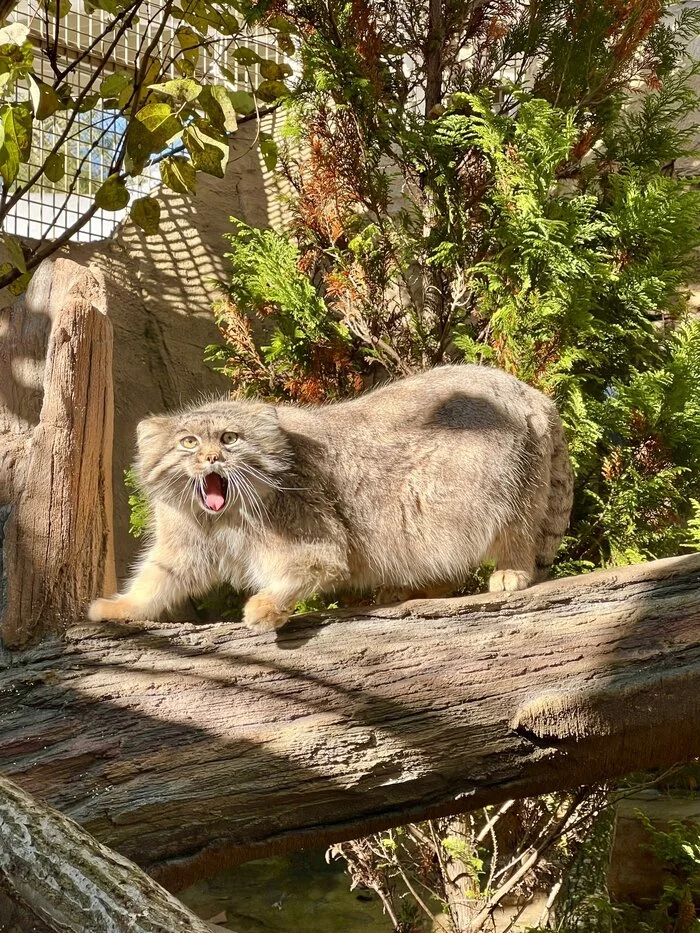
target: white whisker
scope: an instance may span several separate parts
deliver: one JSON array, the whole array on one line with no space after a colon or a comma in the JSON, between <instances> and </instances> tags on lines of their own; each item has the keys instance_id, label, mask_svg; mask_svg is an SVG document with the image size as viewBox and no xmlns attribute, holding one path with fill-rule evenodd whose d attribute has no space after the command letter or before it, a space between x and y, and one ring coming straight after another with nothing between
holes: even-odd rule
<instances>
[{"instance_id":1,"label":"white whisker","mask_svg":"<svg viewBox=\"0 0 700 933\"><path fill-rule=\"evenodd\" d=\"M264 503L253 485L242 470L238 469L236 472L236 481L242 496L245 491L248 507L260 525L264 524L266 518L269 522L269 513Z\"/></svg>"},{"instance_id":2,"label":"white whisker","mask_svg":"<svg viewBox=\"0 0 700 933\"><path fill-rule=\"evenodd\" d=\"M302 491L307 487L295 487L283 486L275 479L261 472L260 470L249 463L238 464L238 468L247 470L253 476L272 488L282 491Z\"/></svg>"}]
</instances>

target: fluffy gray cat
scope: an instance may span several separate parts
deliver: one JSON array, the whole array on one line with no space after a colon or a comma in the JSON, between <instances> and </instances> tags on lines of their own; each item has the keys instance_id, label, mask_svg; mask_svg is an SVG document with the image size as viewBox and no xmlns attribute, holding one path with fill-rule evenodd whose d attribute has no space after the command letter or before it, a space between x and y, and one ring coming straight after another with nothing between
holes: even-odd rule
<instances>
[{"instance_id":1,"label":"fluffy gray cat","mask_svg":"<svg viewBox=\"0 0 700 933\"><path fill-rule=\"evenodd\" d=\"M419 587L464 581L468 571L488 559L496 564L488 586L493 592L525 589L551 563L567 527L572 499L572 474L560 419L552 400L506 373L483 365L445 366L389 384L352 401L315 407L267 404L243 400L220 400L168 415L147 418L138 425L138 476L153 509L152 540L124 594L92 602L90 619L150 619L189 596L201 595L223 580L252 593L244 609L244 621L255 631L269 631L284 625L298 600L339 589Z\"/></svg>"}]
</instances>

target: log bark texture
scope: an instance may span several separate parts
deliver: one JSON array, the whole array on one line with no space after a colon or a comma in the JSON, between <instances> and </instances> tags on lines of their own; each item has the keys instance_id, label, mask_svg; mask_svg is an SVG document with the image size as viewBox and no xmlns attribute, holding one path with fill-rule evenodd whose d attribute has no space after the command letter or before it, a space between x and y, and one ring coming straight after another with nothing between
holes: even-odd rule
<instances>
[{"instance_id":1,"label":"log bark texture","mask_svg":"<svg viewBox=\"0 0 700 933\"><path fill-rule=\"evenodd\" d=\"M97 838L143 866L167 886L175 888L220 866L224 859L243 859L313 842L338 841L409 820L459 812L512 797L566 788L700 755L700 554L544 584L522 593L412 602L397 606L294 619L275 635L255 635L238 624L117 624L72 628L64 643L49 642L13 656L0 675L0 770L84 825Z\"/></svg>"},{"instance_id":2,"label":"log bark texture","mask_svg":"<svg viewBox=\"0 0 700 933\"><path fill-rule=\"evenodd\" d=\"M42 804L5 778L0 777L0 923L4 931L11 922L20 933L51 932L59 933L211 933L211 928L131 862L102 845L73 821ZM17 921L3 915L3 903L17 905Z\"/></svg>"},{"instance_id":3,"label":"log bark texture","mask_svg":"<svg viewBox=\"0 0 700 933\"><path fill-rule=\"evenodd\" d=\"M9 339L1 352L12 356L4 370L0 415L0 449L3 453L2 544L3 598L0 602L2 640L7 647L17 647L36 640L49 631L63 631L69 622L79 617L87 600L116 588L112 534L112 438L113 432L112 333L106 310L104 283L78 264L62 259L38 271L38 282L25 304L6 311L3 323ZM49 335L41 392L36 387L42 342L48 327ZM28 389L22 389L22 366L31 369ZM31 430L33 409L42 398L37 425Z\"/></svg>"}]
</instances>

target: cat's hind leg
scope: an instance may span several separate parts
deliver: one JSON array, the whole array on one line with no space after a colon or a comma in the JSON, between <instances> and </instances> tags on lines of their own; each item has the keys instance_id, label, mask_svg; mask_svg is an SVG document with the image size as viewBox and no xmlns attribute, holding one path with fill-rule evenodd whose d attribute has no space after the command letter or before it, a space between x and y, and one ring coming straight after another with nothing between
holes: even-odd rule
<instances>
[{"instance_id":1,"label":"cat's hind leg","mask_svg":"<svg viewBox=\"0 0 700 933\"><path fill-rule=\"evenodd\" d=\"M534 538L525 529L510 527L499 532L489 551L488 558L495 563L495 569L489 580L489 592L511 592L526 589L534 583L537 575L536 562L536 548Z\"/></svg>"}]
</instances>

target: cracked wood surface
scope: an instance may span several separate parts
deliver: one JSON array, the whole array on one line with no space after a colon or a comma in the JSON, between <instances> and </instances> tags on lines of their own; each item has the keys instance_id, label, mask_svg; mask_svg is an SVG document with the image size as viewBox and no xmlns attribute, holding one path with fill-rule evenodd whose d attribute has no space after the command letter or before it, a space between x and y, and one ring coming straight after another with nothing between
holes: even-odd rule
<instances>
[{"instance_id":1,"label":"cracked wood surface","mask_svg":"<svg viewBox=\"0 0 700 933\"><path fill-rule=\"evenodd\" d=\"M69 630L66 642L51 641L11 657L0 672L0 770L81 823L100 840L137 862L174 889L222 864L303 845L343 839L413 819L462 811L508 798L561 789L700 755L700 554L542 584L526 592L406 603L398 606L295 618L276 635L255 635L236 623L86 625Z\"/></svg>"}]
</instances>

